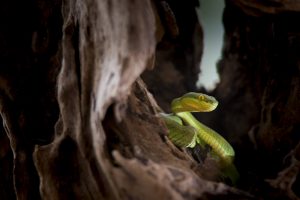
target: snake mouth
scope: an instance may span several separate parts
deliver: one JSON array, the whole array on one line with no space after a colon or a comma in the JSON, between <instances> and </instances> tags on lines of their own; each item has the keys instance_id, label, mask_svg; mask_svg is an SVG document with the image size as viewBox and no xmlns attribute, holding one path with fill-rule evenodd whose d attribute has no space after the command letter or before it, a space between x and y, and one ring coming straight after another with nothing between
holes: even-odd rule
<instances>
[{"instance_id":1,"label":"snake mouth","mask_svg":"<svg viewBox=\"0 0 300 200\"><path fill-rule=\"evenodd\" d=\"M215 110L218 105L218 102L208 102L202 101L201 103L192 101L188 101L190 102L184 102L184 107L185 107L187 111L192 112L209 112Z\"/></svg>"},{"instance_id":2,"label":"snake mouth","mask_svg":"<svg viewBox=\"0 0 300 200\"><path fill-rule=\"evenodd\" d=\"M208 108L208 112L212 111L216 109L218 105L218 102L216 101L214 102L209 104Z\"/></svg>"},{"instance_id":3,"label":"snake mouth","mask_svg":"<svg viewBox=\"0 0 300 200\"><path fill-rule=\"evenodd\" d=\"M201 107L201 112L209 112L215 110L218 104L216 103L212 104L208 103L203 103L203 105Z\"/></svg>"}]
</instances>

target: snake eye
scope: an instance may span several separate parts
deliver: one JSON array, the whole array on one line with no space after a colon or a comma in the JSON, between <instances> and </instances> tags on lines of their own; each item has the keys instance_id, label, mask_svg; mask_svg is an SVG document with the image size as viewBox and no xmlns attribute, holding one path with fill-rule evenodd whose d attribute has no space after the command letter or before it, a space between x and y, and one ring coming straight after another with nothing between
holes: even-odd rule
<instances>
[{"instance_id":1,"label":"snake eye","mask_svg":"<svg viewBox=\"0 0 300 200\"><path fill-rule=\"evenodd\" d=\"M199 100L204 101L205 99L206 98L202 95L200 95L198 96Z\"/></svg>"}]
</instances>

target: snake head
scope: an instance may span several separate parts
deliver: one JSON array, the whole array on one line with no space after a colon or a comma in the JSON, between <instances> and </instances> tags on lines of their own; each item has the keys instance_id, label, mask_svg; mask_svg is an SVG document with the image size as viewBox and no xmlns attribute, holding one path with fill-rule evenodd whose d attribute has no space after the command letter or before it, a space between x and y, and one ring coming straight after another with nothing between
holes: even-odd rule
<instances>
[{"instance_id":1,"label":"snake head","mask_svg":"<svg viewBox=\"0 0 300 200\"><path fill-rule=\"evenodd\" d=\"M208 112L212 111L218 106L218 102L214 97L201 93L189 92L182 96L173 100L171 105L173 113L184 112Z\"/></svg>"}]
</instances>

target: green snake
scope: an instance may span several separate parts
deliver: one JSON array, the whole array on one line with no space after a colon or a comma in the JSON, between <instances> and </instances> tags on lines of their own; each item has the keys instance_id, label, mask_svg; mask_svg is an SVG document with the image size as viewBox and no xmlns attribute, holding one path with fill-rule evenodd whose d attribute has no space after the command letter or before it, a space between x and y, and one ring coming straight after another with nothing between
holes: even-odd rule
<instances>
[{"instance_id":1,"label":"green snake","mask_svg":"<svg viewBox=\"0 0 300 200\"><path fill-rule=\"evenodd\" d=\"M186 94L181 97L177 98L172 101L171 106L172 114L163 114L161 115L169 131L168 137L176 146L181 147L188 147L193 148L198 142L201 146L208 145L211 147L213 155L217 155L218 158L227 166L234 165L232 164L235 154L234 149L223 137L213 130L197 120L192 114L192 112L209 112L214 110L218 105L218 101L213 97L205 94L199 93L191 92Z\"/></svg>"}]
</instances>

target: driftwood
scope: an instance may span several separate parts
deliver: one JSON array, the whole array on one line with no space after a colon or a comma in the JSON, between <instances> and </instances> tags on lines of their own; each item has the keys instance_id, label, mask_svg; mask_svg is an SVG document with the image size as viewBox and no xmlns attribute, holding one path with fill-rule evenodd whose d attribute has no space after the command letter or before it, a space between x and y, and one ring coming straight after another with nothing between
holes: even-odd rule
<instances>
[{"instance_id":1,"label":"driftwood","mask_svg":"<svg viewBox=\"0 0 300 200\"><path fill-rule=\"evenodd\" d=\"M213 93L220 101L220 108L214 113L199 118L224 135L234 146L237 152L236 163L242 177L236 188L221 182L217 177L218 165L208 159L199 164L187 151L177 148L168 140L166 128L158 116L158 112L167 111L170 99L190 90L196 90L195 83L198 72L197 66L202 54L202 32L195 13L197 2L167 1L115 1L73 0L63 1L20 3L17 7L7 1L3 3L0 16L9 20L0 31L0 111L3 123L0 133L0 199L248 199L267 198L280 199L284 198L299 199L299 122L300 107L298 101L300 96L299 81L299 32L297 24L287 25L295 17L299 17L296 3L280 1L281 6L264 4L254 1L227 1L224 16L225 35L223 56L218 65L221 81Z\"/></svg>"}]
</instances>

